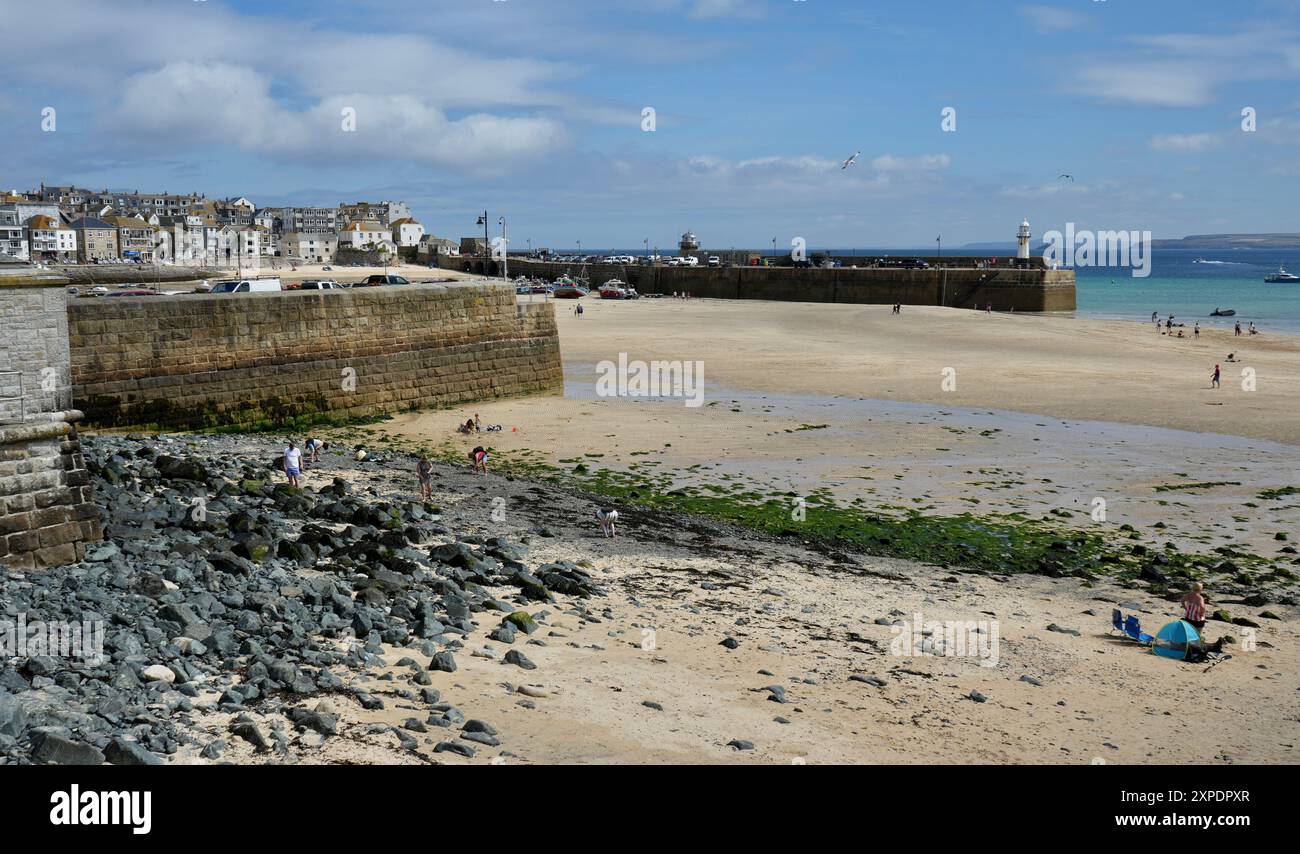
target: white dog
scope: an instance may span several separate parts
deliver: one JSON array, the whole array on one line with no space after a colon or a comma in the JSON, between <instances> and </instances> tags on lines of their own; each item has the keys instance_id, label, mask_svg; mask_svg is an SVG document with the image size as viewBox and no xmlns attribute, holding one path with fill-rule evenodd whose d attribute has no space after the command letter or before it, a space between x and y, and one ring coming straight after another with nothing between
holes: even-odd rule
<instances>
[{"instance_id":1,"label":"white dog","mask_svg":"<svg viewBox=\"0 0 1300 854\"><path fill-rule=\"evenodd\" d=\"M618 519L618 514L617 510L610 510L608 511L597 509L596 516L605 537L614 537L616 534L616 523Z\"/></svg>"}]
</instances>

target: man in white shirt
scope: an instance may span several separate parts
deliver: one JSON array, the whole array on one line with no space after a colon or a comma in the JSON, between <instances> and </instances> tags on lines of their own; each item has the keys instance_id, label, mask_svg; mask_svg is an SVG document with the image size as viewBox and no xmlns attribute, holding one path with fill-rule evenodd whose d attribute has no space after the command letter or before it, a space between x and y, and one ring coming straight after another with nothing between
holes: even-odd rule
<instances>
[{"instance_id":1,"label":"man in white shirt","mask_svg":"<svg viewBox=\"0 0 1300 854\"><path fill-rule=\"evenodd\" d=\"M295 488L300 488L301 462L302 454L291 439L284 451L283 463L285 471L291 486Z\"/></svg>"}]
</instances>

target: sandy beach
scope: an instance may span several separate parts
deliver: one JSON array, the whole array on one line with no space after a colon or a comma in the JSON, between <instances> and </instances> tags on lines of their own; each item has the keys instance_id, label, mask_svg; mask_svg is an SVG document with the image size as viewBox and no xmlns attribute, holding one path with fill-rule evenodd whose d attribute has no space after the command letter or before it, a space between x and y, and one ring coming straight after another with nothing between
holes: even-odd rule
<instances>
[{"instance_id":1,"label":"sandy beach","mask_svg":"<svg viewBox=\"0 0 1300 854\"><path fill-rule=\"evenodd\" d=\"M464 667L438 679L465 692L511 734L509 752L459 762L883 762L1212 763L1296 761L1295 583L1271 589L1266 608L1208 586L1211 604L1260 624L1253 630L1211 620L1206 637L1230 636L1229 657L1211 667L1166 661L1108 632L1110 609L1120 607L1153 629L1178 616L1177 603L1135 584L990 574L821 548L623 506L620 538L600 539L592 517L600 499L572 506L525 479L452 473L456 485L438 496L450 517L492 536L524 537L538 559L588 561L608 587L599 622L561 605L542 609L543 647L526 647L540 667L527 678L545 697L522 701L486 635L467 639ZM335 437L376 447L492 447L503 459L525 452L563 472L576 465L668 473L678 483L754 483L799 494L826 488L842 502L930 513L1023 514L1110 535L1126 524L1141 543L1204 552L1229 545L1293 564L1288 534L1300 529L1297 470L1300 436L1292 410L1300 384L1300 342L1278 335L1170 340L1142 324L905 307L900 318L881 307L663 300L613 304L584 299L584 317L557 302L566 374L566 395L497 401L461 410L408 414ZM595 395L596 364L628 358L703 360L706 374L705 404L693 409L678 399L601 398ZM993 667L972 656L892 655L890 642L919 619L997 622L1001 651ZM422 761L383 737L325 745L309 761ZM402 462L374 480L381 492L411 488ZM475 413L502 432L461 436L452 427ZM345 720L394 723L402 713L342 709ZM1238 367L1255 368L1257 391L1241 390ZM1224 388L1208 388L1214 362L1225 366ZM944 367L957 369L956 390L942 390ZM490 518L493 499L506 501L505 521ZM1089 513L1098 497L1108 500L1104 522ZM397 667L374 690L409 678ZM786 703L770 702L771 685L783 686Z\"/></svg>"}]
</instances>

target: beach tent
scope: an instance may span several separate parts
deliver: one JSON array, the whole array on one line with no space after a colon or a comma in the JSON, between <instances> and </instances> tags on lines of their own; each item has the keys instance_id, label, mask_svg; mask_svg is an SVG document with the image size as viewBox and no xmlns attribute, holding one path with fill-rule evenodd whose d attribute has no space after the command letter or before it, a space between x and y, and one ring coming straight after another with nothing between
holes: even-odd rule
<instances>
[{"instance_id":1,"label":"beach tent","mask_svg":"<svg viewBox=\"0 0 1300 854\"><path fill-rule=\"evenodd\" d=\"M1190 647L1200 641L1200 636L1194 627L1183 619L1166 624L1157 634L1152 646L1152 652L1161 656L1176 659L1185 659Z\"/></svg>"}]
</instances>

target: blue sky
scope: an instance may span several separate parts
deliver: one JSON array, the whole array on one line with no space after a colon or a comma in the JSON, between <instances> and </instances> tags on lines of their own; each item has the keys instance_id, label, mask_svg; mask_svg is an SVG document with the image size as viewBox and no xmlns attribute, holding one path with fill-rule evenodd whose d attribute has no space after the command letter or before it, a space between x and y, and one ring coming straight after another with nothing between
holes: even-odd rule
<instances>
[{"instance_id":1,"label":"blue sky","mask_svg":"<svg viewBox=\"0 0 1300 854\"><path fill-rule=\"evenodd\" d=\"M0 130L6 141L0 186L22 188L41 182L247 196L261 206L404 198L431 232L454 237L473 233L476 213L507 214L512 245L609 247L668 246L688 227L709 247L787 245L797 235L813 247L922 246L1008 240L1026 215L1038 234L1074 221L1079 228L1151 230L1158 238L1222 231L1300 231L1300 1L1223 2L1196 0L1068 0L1064 2L777 0L322 0L267 3L242 0L68 0L40 3L0 0L0 18L11 23L0 94ZM41 130L44 107L55 107L56 130ZM942 110L956 110L956 131L942 130ZM643 130L643 108L655 109L655 130ZM1247 106L1255 110L1255 131L1241 127ZM343 130L344 111L355 111L355 131ZM839 161L862 152L848 170Z\"/></svg>"}]
</instances>

